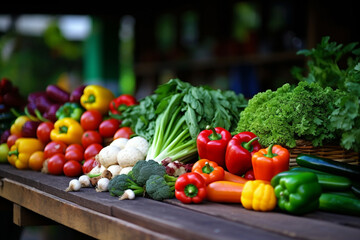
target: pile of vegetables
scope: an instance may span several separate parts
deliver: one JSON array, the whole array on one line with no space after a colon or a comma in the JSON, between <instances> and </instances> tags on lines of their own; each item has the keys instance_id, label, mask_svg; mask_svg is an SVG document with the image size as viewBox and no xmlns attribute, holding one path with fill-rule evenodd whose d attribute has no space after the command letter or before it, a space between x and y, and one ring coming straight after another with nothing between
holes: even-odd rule
<instances>
[{"instance_id":1,"label":"pile of vegetables","mask_svg":"<svg viewBox=\"0 0 360 240\"><path fill-rule=\"evenodd\" d=\"M139 102L139 105L133 105L124 110L120 116L123 126L129 126L138 135L147 139L150 143L147 159L151 159L160 162L166 158L170 158L174 161L186 162L195 158L197 153L196 142L197 135L210 124L225 128L231 130L235 130L239 117L239 113L245 108L247 101L242 94L237 95L232 91L224 91L212 89L204 86L195 87L188 83L177 79L172 79L168 82L161 85L155 90L154 94L146 97Z\"/></svg>"}]
</instances>

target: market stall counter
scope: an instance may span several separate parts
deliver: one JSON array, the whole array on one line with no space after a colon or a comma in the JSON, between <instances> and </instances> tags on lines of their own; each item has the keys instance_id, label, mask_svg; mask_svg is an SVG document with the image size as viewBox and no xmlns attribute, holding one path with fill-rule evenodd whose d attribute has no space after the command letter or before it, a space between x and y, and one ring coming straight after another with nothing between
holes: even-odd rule
<instances>
[{"instance_id":1,"label":"market stall counter","mask_svg":"<svg viewBox=\"0 0 360 240\"><path fill-rule=\"evenodd\" d=\"M221 204L206 201L200 204L184 204L174 198L163 201L157 201L144 197L137 197L133 200L120 200L106 192L96 192L94 188L82 188L77 192L65 192L71 178L64 176L57 176L29 170L19 170L8 164L0 164L0 191L1 203L10 202L13 208L13 220L15 224L22 226L58 223L98 239L222 239L330 239L359 239L360 233L360 217L344 215L318 211L301 216L297 216L283 213L277 210L270 212L259 212L245 209L239 204Z\"/></svg>"}]
</instances>

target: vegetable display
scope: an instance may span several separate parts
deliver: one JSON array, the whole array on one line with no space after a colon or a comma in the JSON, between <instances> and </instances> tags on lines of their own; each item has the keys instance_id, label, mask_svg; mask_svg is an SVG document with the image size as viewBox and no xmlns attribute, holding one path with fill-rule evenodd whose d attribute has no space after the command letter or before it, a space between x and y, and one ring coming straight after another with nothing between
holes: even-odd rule
<instances>
[{"instance_id":1,"label":"vegetable display","mask_svg":"<svg viewBox=\"0 0 360 240\"><path fill-rule=\"evenodd\" d=\"M358 58L360 51L355 49L356 43L343 48L323 38L321 45L312 50L298 52L313 58L314 62L309 62L309 76L304 78L298 74L300 82L294 85L286 84L273 91L269 90L257 94L248 100L242 95L229 90L213 89L207 86L194 86L179 79L172 79L158 86L152 94L138 101L134 96L126 94L114 95L111 90L99 85L81 85L70 93L55 85L49 85L46 90L29 94L26 104L13 106L19 108L0 117L11 119L11 123L1 135L0 161L9 163L19 169L27 169L71 178L65 191L77 192L84 188L94 188L95 192L105 192L122 200L144 197L159 201L174 198L184 204L215 202L224 204L229 203L247 210L269 212L277 208L284 213L302 215L315 211L323 211L360 216L360 170L359 166L306 154L298 154L295 167L289 167L290 151L299 139L310 141L314 147L329 143L340 144L347 149L358 149L358 131L360 65L350 60L348 69L335 69L337 61L330 63L327 54L336 55L338 60L343 54L353 52ZM9 83L3 79L0 83L1 98L10 89ZM1 113L9 108L1 103Z\"/></svg>"}]
</instances>

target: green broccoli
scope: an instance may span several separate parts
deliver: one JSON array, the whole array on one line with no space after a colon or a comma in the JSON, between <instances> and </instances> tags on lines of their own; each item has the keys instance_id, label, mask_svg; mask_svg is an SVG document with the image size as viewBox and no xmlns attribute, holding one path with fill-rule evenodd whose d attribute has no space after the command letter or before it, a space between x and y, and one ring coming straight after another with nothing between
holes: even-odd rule
<instances>
[{"instance_id":1,"label":"green broccoli","mask_svg":"<svg viewBox=\"0 0 360 240\"><path fill-rule=\"evenodd\" d=\"M142 196L144 192L144 188L135 183L131 178L131 177L125 174L119 174L121 175L117 175L109 181L108 188L110 195L115 196L122 196L125 190L129 189L133 190L136 196Z\"/></svg>"},{"instance_id":2,"label":"green broccoli","mask_svg":"<svg viewBox=\"0 0 360 240\"><path fill-rule=\"evenodd\" d=\"M177 178L166 174L162 176L158 175L151 175L147 181L145 186L146 192L149 196L150 197L155 200L161 201L165 199L173 198L175 194L175 182Z\"/></svg>"},{"instance_id":3,"label":"green broccoli","mask_svg":"<svg viewBox=\"0 0 360 240\"><path fill-rule=\"evenodd\" d=\"M139 186L144 186L151 175L157 175L164 176L166 173L166 167L153 160L145 160L143 161L138 161L133 167L129 174Z\"/></svg>"}]
</instances>

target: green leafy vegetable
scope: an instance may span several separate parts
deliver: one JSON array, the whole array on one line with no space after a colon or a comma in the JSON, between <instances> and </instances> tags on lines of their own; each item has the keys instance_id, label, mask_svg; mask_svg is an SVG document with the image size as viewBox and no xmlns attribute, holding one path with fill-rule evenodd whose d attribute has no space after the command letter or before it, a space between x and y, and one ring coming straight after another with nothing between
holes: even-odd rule
<instances>
[{"instance_id":1,"label":"green leafy vegetable","mask_svg":"<svg viewBox=\"0 0 360 240\"><path fill-rule=\"evenodd\" d=\"M124 111L121 116L124 126L130 126L136 134L144 137L150 142L150 146L147 158L159 162L168 157L174 160L185 162L193 158L197 154L196 141L197 135L210 124L217 126L222 127L231 131L235 130L239 117L239 113L247 106L247 101L242 94L236 94L232 91L225 91L217 90L204 86L195 87L189 83L176 79L171 79L170 81L159 86L153 94L141 100L139 105L131 106Z\"/></svg>"},{"instance_id":2,"label":"green leafy vegetable","mask_svg":"<svg viewBox=\"0 0 360 240\"><path fill-rule=\"evenodd\" d=\"M351 43L346 45L331 42L328 36L322 38L321 43L316 46L316 48L309 50L302 50L297 53L302 54L309 58L307 63L308 67L308 76L302 76L303 69L294 67L293 74L299 81L315 82L324 87L330 87L334 89L338 89L344 93L335 100L335 109L329 115L331 126L341 132L340 140L340 145L346 149L360 152L360 65L359 61L360 57L360 48L357 48L358 42ZM344 61L345 56L347 61L345 66Z\"/></svg>"},{"instance_id":3,"label":"green leafy vegetable","mask_svg":"<svg viewBox=\"0 0 360 240\"><path fill-rule=\"evenodd\" d=\"M326 142L334 141L339 136L336 130L330 123L329 116L334 111L336 98L337 99L344 94L340 91L329 88L323 88L316 83L299 82L298 86L292 86L286 83L275 91L269 90L256 94L249 102L248 106L241 112L239 122L235 132L236 133L244 131L251 131L260 137L260 143L264 146L268 146L273 143L289 147L296 147L296 139L303 139L311 141L314 146L318 146Z\"/></svg>"}]
</instances>

